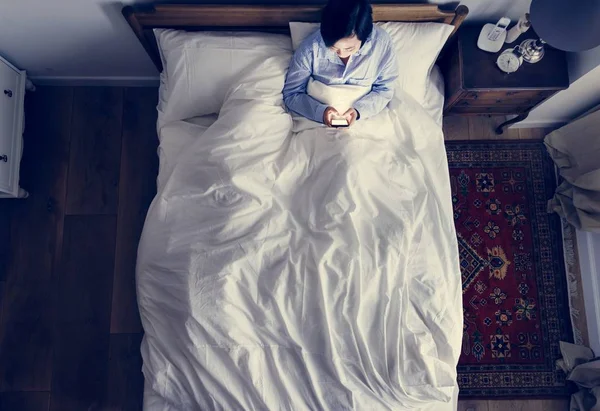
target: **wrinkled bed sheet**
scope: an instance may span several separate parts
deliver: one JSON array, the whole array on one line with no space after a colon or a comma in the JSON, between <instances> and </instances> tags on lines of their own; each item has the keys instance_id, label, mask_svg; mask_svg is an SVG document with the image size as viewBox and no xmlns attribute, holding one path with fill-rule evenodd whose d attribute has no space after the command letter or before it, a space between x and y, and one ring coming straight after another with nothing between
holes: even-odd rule
<instances>
[{"instance_id":1,"label":"wrinkled bed sheet","mask_svg":"<svg viewBox=\"0 0 600 411\"><path fill-rule=\"evenodd\" d=\"M272 58L249 73L243 82L231 89L217 120L204 124L204 120L168 123L159 130L161 139L179 142L161 146L162 158L160 170L157 195L150 207L139 248L137 271L138 300L145 333L142 349L145 384L144 406L146 410L454 410L457 392L455 367L458 360L462 327L461 285L447 165L440 121L400 90L384 112L347 129L333 130L314 123L294 133L292 117L284 110L281 92L288 60Z\"/></svg>"}]
</instances>

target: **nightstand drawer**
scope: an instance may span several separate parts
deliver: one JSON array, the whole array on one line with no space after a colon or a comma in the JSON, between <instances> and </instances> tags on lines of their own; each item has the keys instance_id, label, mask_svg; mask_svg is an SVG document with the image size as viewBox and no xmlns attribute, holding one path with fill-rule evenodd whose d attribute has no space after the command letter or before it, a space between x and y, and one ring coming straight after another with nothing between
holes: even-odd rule
<instances>
[{"instance_id":1,"label":"nightstand drawer","mask_svg":"<svg viewBox=\"0 0 600 411\"><path fill-rule=\"evenodd\" d=\"M453 99L447 99L445 113L482 114L519 114L527 111L556 92L553 90L460 90Z\"/></svg>"},{"instance_id":2,"label":"nightstand drawer","mask_svg":"<svg viewBox=\"0 0 600 411\"><path fill-rule=\"evenodd\" d=\"M483 99L488 100L498 100L507 101L516 100L514 101L523 100L540 101L548 97L554 93L554 91L542 90L478 90L476 91L468 91L462 98L472 100L479 100Z\"/></svg>"},{"instance_id":3,"label":"nightstand drawer","mask_svg":"<svg viewBox=\"0 0 600 411\"><path fill-rule=\"evenodd\" d=\"M529 106L525 107L513 106L504 106L500 105L494 106L464 106L454 105L446 114L456 114L475 115L480 114L502 115L517 114L527 110Z\"/></svg>"},{"instance_id":4,"label":"nightstand drawer","mask_svg":"<svg viewBox=\"0 0 600 411\"><path fill-rule=\"evenodd\" d=\"M503 98L496 99L492 99L487 97L480 99L466 99L458 101L456 104L457 107L476 107L497 106L499 105L502 106L518 107L522 106L532 106L538 101L536 100L521 98L517 99L509 98L501 99Z\"/></svg>"}]
</instances>

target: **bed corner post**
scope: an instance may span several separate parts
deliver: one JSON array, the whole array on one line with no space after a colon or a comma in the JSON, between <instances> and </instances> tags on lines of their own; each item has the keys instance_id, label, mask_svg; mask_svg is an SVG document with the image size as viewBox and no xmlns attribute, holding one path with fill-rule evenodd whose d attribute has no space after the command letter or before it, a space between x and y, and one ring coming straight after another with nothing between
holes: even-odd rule
<instances>
[{"instance_id":1,"label":"bed corner post","mask_svg":"<svg viewBox=\"0 0 600 411\"><path fill-rule=\"evenodd\" d=\"M450 37L454 36L454 35L460 26L467 16L469 12L469 10L467 6L463 5L459 5L456 9L455 12L455 16L450 24L454 26L454 29L450 36Z\"/></svg>"},{"instance_id":2,"label":"bed corner post","mask_svg":"<svg viewBox=\"0 0 600 411\"><path fill-rule=\"evenodd\" d=\"M138 19L137 14L141 12L129 4L128 6L123 7L122 14L128 23L142 45L150 57L152 61L160 73L163 69L162 64L158 50L158 46L153 34L151 40L147 37L143 26ZM155 11L153 7L150 11L146 11L151 13Z\"/></svg>"}]
</instances>

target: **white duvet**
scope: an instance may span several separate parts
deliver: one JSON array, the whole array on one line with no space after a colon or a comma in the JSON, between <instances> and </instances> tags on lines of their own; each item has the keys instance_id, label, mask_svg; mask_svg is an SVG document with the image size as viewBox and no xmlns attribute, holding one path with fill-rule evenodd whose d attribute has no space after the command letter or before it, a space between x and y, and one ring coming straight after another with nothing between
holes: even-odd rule
<instances>
[{"instance_id":1,"label":"white duvet","mask_svg":"<svg viewBox=\"0 0 600 411\"><path fill-rule=\"evenodd\" d=\"M461 285L447 165L441 128L418 103L400 92L383 112L346 130L331 130L315 123L295 124L283 106L281 92L288 60L272 58L254 70L230 91L217 121L207 128L188 122L167 123L160 130L161 139L178 139L187 143L169 146L176 164L161 163L158 194L149 211L139 249L137 272L138 298L145 334L142 347L146 410L451 410L456 392L456 372L462 328Z\"/></svg>"}]
</instances>

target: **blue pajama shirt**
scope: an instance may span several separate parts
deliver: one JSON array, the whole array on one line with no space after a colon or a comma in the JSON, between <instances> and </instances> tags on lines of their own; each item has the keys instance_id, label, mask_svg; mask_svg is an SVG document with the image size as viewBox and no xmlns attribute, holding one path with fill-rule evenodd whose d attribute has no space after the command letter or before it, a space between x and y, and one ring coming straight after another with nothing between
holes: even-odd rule
<instances>
[{"instance_id":1,"label":"blue pajama shirt","mask_svg":"<svg viewBox=\"0 0 600 411\"><path fill-rule=\"evenodd\" d=\"M363 43L358 52L351 56L345 66L335 52L326 46L319 30L307 37L295 52L291 61L283 90L283 98L288 109L316 122L323 123L323 115L327 105L321 103L307 94L307 86L310 77L325 84L330 85L350 84L371 87L371 91L355 103L354 107L359 113L361 120L375 115L384 109L392 98L394 91L394 83L398 76L397 61L392 41L388 34L381 28L374 26L371 34Z\"/></svg>"}]
</instances>

